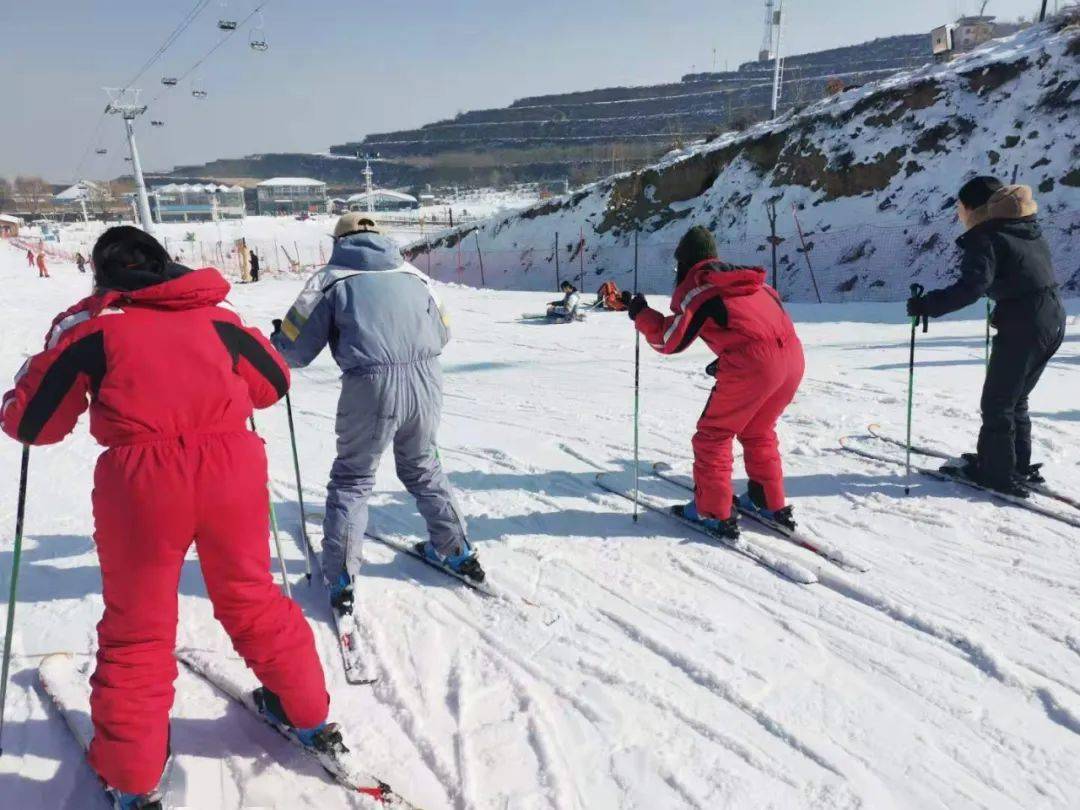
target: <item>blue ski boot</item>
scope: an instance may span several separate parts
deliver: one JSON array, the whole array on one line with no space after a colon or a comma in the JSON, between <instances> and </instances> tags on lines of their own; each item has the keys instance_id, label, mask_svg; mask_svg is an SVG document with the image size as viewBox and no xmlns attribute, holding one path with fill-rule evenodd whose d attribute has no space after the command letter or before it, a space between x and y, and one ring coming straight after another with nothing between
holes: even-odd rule
<instances>
[{"instance_id":1,"label":"blue ski boot","mask_svg":"<svg viewBox=\"0 0 1080 810\"><path fill-rule=\"evenodd\" d=\"M162 810L163 806L160 794L156 792L141 794L124 793L110 788L109 793L117 810Z\"/></svg>"},{"instance_id":2,"label":"blue ski boot","mask_svg":"<svg viewBox=\"0 0 1080 810\"><path fill-rule=\"evenodd\" d=\"M339 574L337 580L330 582L330 598L331 606L339 616L348 615L352 613L354 605L353 579L344 571Z\"/></svg>"},{"instance_id":3,"label":"blue ski boot","mask_svg":"<svg viewBox=\"0 0 1080 810\"><path fill-rule=\"evenodd\" d=\"M339 726L335 723L323 723L317 727L308 729L297 728L289 721L277 695L265 687L261 687L254 692L253 697L258 711L270 722L301 743L305 747L322 754L335 755L347 752Z\"/></svg>"},{"instance_id":4,"label":"blue ski boot","mask_svg":"<svg viewBox=\"0 0 1080 810\"><path fill-rule=\"evenodd\" d=\"M455 573L468 578L477 582L483 582L486 575L478 560L477 553L467 540L463 540L463 548L459 553L445 556L441 556L430 541L418 543L414 546L415 551L433 564L447 568Z\"/></svg>"},{"instance_id":5,"label":"blue ski boot","mask_svg":"<svg viewBox=\"0 0 1080 810\"><path fill-rule=\"evenodd\" d=\"M755 514L792 532L796 531L796 524L793 514L793 506L788 505L778 510L767 510L764 488L755 481L750 481L748 492L741 496L735 496L734 503L736 509Z\"/></svg>"},{"instance_id":6,"label":"blue ski boot","mask_svg":"<svg viewBox=\"0 0 1080 810\"><path fill-rule=\"evenodd\" d=\"M737 539L740 535L737 519L734 514L726 520L705 517L701 516L696 507L696 502L692 501L687 504L674 507L672 511L676 516L701 525L710 532L719 536L731 539Z\"/></svg>"}]
</instances>

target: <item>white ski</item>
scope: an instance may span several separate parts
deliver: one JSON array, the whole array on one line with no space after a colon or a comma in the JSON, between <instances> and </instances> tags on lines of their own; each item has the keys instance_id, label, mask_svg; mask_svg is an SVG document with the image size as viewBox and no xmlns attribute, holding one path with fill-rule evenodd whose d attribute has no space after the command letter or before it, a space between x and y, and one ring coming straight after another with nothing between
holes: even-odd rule
<instances>
[{"instance_id":1,"label":"white ski","mask_svg":"<svg viewBox=\"0 0 1080 810\"><path fill-rule=\"evenodd\" d=\"M255 685L248 685L243 681L250 677L240 661L232 667L216 655L200 650L180 649L175 656L185 667L246 708L255 716L280 733L298 748L314 758L339 784L370 799L370 806L396 808L400 810L419 810L415 806L398 795L384 782L368 775L354 762L354 757L347 751L334 755L321 752L303 745L287 727L276 724L258 710L254 698Z\"/></svg>"},{"instance_id":2,"label":"white ski","mask_svg":"<svg viewBox=\"0 0 1080 810\"><path fill-rule=\"evenodd\" d=\"M84 752L88 752L94 732L90 714L90 672L82 670L76 663L74 656L64 653L56 653L46 657L39 663L38 672L39 681L44 691ZM165 802L165 794L172 763L171 757L165 767L156 795L157 802L148 804L145 810L163 810L168 806ZM102 783L103 799L114 808L120 808L120 801L116 791Z\"/></svg>"},{"instance_id":3,"label":"white ski","mask_svg":"<svg viewBox=\"0 0 1080 810\"><path fill-rule=\"evenodd\" d=\"M736 539L723 536L713 532L700 523L685 518L670 511L672 506L641 492L636 499L641 506L681 524L740 554L769 569L775 573L798 584L809 585L819 582L816 574L801 564L787 559L741 537ZM610 475L606 473L597 473L596 482L600 488L633 502L635 498L633 493L610 482Z\"/></svg>"}]
</instances>

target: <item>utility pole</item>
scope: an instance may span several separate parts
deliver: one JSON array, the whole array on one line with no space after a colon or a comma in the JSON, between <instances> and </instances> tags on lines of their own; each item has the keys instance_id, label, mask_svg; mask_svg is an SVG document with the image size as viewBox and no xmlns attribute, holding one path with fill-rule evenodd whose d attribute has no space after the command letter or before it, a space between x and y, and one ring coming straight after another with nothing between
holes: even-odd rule
<instances>
[{"instance_id":1,"label":"utility pole","mask_svg":"<svg viewBox=\"0 0 1080 810\"><path fill-rule=\"evenodd\" d=\"M138 104L138 90L105 88L111 99L105 110L106 114L120 115L123 119L130 152L132 166L137 189L138 216L142 229L153 236L154 228L146 187L136 143L133 123L136 117L145 113L148 106Z\"/></svg>"},{"instance_id":2,"label":"utility pole","mask_svg":"<svg viewBox=\"0 0 1080 810\"><path fill-rule=\"evenodd\" d=\"M1042 0L1042 2L1039 20L1040 22L1044 22L1047 12L1048 0Z\"/></svg>"}]
</instances>

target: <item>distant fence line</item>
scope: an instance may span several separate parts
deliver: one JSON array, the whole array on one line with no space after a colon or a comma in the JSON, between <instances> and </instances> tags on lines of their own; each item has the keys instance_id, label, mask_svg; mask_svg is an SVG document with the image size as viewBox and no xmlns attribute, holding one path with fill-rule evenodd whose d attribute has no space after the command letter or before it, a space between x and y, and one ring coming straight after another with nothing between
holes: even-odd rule
<instances>
[{"instance_id":1,"label":"distant fence line","mask_svg":"<svg viewBox=\"0 0 1080 810\"><path fill-rule=\"evenodd\" d=\"M816 301L815 282L823 302L906 300L912 280L929 285L946 283L956 275L959 259L951 219L942 218L924 225L862 225L804 232L805 249L797 231L779 235L775 284L786 301ZM482 231L464 234L456 246L430 249L420 244L407 251L412 263L437 281L495 289L556 289L562 280L569 280L585 293L593 293L605 280L613 280L624 289L633 284L634 252L632 236L627 244L598 243L574 234L572 239L560 238L556 261L556 235L547 243L498 250L486 248ZM1067 292L1080 293L1080 217L1068 222L1054 221L1042 223L1053 254L1059 283ZM674 243L642 240L638 256L640 289L653 293L671 292L675 276ZM771 234L752 235L736 240L726 240L718 233L719 255L729 263L765 267L768 280L773 283Z\"/></svg>"}]
</instances>

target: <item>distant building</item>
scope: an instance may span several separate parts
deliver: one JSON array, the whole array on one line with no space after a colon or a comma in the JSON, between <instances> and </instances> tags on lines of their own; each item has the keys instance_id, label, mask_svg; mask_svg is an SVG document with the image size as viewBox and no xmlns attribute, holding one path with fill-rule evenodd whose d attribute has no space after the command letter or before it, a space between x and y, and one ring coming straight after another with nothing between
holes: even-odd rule
<instances>
[{"instance_id":1,"label":"distant building","mask_svg":"<svg viewBox=\"0 0 1080 810\"><path fill-rule=\"evenodd\" d=\"M270 215L304 213L324 213L328 211L327 186L324 182L308 178L277 177L262 182L257 185L257 206L259 214Z\"/></svg>"},{"instance_id":2,"label":"distant building","mask_svg":"<svg viewBox=\"0 0 1080 810\"><path fill-rule=\"evenodd\" d=\"M953 33L953 50L957 52L966 52L972 50L998 36L994 16L971 16L969 17L962 17L957 21Z\"/></svg>"},{"instance_id":3,"label":"distant building","mask_svg":"<svg viewBox=\"0 0 1080 810\"><path fill-rule=\"evenodd\" d=\"M376 189L369 194L365 192L351 195L346 201L349 211L367 211L369 202L373 211L394 211L415 209L419 207L419 200L415 197L405 193L388 190Z\"/></svg>"},{"instance_id":4,"label":"distant building","mask_svg":"<svg viewBox=\"0 0 1080 810\"><path fill-rule=\"evenodd\" d=\"M0 238L13 238L18 236L22 221L19 217L4 214L0 214Z\"/></svg>"},{"instance_id":5,"label":"distant building","mask_svg":"<svg viewBox=\"0 0 1080 810\"><path fill-rule=\"evenodd\" d=\"M59 205L79 205L83 202L88 202L106 199L108 195L104 187L88 181L81 181L54 195L54 202Z\"/></svg>"},{"instance_id":6,"label":"distant building","mask_svg":"<svg viewBox=\"0 0 1080 810\"><path fill-rule=\"evenodd\" d=\"M158 222L218 221L224 219L243 219L246 213L243 187L237 186L229 187L211 184L169 184L154 188L151 192L151 201Z\"/></svg>"}]
</instances>

